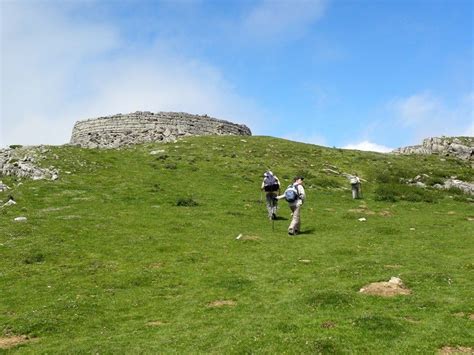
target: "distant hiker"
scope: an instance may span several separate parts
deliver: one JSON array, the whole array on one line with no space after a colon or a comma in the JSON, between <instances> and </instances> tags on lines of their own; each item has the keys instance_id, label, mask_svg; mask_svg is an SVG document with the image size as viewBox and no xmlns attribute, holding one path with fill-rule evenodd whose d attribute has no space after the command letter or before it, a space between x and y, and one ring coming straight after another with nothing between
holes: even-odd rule
<instances>
[{"instance_id":1,"label":"distant hiker","mask_svg":"<svg viewBox=\"0 0 474 355\"><path fill-rule=\"evenodd\" d=\"M280 192L280 184L279 180L276 175L273 174L272 171L266 171L263 176L264 176L261 186L261 190L266 192L266 205L268 213L268 218L272 220L276 219L276 216L278 201L276 198Z\"/></svg>"},{"instance_id":2,"label":"distant hiker","mask_svg":"<svg viewBox=\"0 0 474 355\"><path fill-rule=\"evenodd\" d=\"M305 198L305 192L303 184L304 177L298 176L293 179L293 183L285 190L284 194L277 196L277 199L284 199L287 201L292 212L292 219L290 224L288 228L288 235L295 235L299 233L301 229L300 217L300 213L301 207L304 202Z\"/></svg>"},{"instance_id":3,"label":"distant hiker","mask_svg":"<svg viewBox=\"0 0 474 355\"><path fill-rule=\"evenodd\" d=\"M358 176L357 173L353 173L353 175L349 174L343 174L349 179L350 185L351 183L352 194L352 198L354 199L358 199L362 198L361 187L361 180Z\"/></svg>"}]
</instances>

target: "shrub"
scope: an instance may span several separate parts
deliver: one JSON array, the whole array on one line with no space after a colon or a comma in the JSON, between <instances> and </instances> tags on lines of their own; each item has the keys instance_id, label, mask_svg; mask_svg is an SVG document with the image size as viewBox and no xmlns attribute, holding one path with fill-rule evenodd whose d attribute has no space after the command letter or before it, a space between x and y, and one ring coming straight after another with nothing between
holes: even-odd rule
<instances>
[{"instance_id":1,"label":"shrub","mask_svg":"<svg viewBox=\"0 0 474 355\"><path fill-rule=\"evenodd\" d=\"M178 198L177 203L176 201L176 206L179 206L192 207L200 205L192 198Z\"/></svg>"},{"instance_id":2,"label":"shrub","mask_svg":"<svg viewBox=\"0 0 474 355\"><path fill-rule=\"evenodd\" d=\"M334 178L328 177L320 177L311 180L312 185L314 185L318 187L329 188L339 188L343 186L339 181Z\"/></svg>"},{"instance_id":3,"label":"shrub","mask_svg":"<svg viewBox=\"0 0 474 355\"><path fill-rule=\"evenodd\" d=\"M21 148L24 146L17 144L13 145L10 145L9 148L14 149Z\"/></svg>"},{"instance_id":4,"label":"shrub","mask_svg":"<svg viewBox=\"0 0 474 355\"><path fill-rule=\"evenodd\" d=\"M45 257L42 253L35 253L28 256L23 260L25 264L29 264L40 263L44 261Z\"/></svg>"},{"instance_id":5,"label":"shrub","mask_svg":"<svg viewBox=\"0 0 474 355\"><path fill-rule=\"evenodd\" d=\"M169 163L165 165L165 168L171 170L176 170L177 168L177 164L175 163Z\"/></svg>"},{"instance_id":6,"label":"shrub","mask_svg":"<svg viewBox=\"0 0 474 355\"><path fill-rule=\"evenodd\" d=\"M375 196L375 200L380 201L394 202L398 201L398 195L396 187L395 187L391 184L381 184L376 188L374 192Z\"/></svg>"},{"instance_id":7,"label":"shrub","mask_svg":"<svg viewBox=\"0 0 474 355\"><path fill-rule=\"evenodd\" d=\"M433 203L437 201L438 195L434 192L430 190L412 186L390 183L392 184L381 184L376 188L374 192L375 196L375 200L379 201L396 202L400 200L403 200L411 202L424 202Z\"/></svg>"}]
</instances>

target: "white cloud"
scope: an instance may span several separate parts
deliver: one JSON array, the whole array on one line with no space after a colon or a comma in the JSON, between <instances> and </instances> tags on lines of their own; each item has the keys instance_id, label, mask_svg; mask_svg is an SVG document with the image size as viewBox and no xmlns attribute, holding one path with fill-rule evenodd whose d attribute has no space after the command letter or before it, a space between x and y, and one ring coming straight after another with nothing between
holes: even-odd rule
<instances>
[{"instance_id":1,"label":"white cloud","mask_svg":"<svg viewBox=\"0 0 474 355\"><path fill-rule=\"evenodd\" d=\"M449 103L445 100L428 93L419 93L408 97L396 99L390 102L387 106L389 113L402 128L410 130L410 134L414 139L416 145L424 138L432 136L453 136L466 135L466 132L472 132L472 127L474 116L473 103L474 94L470 93Z\"/></svg>"},{"instance_id":2,"label":"white cloud","mask_svg":"<svg viewBox=\"0 0 474 355\"><path fill-rule=\"evenodd\" d=\"M390 148L383 145L380 145L366 140L358 143L350 144L349 144L341 148L344 149L348 149L366 151L371 151L385 153L390 152L394 149Z\"/></svg>"},{"instance_id":3,"label":"white cloud","mask_svg":"<svg viewBox=\"0 0 474 355\"><path fill-rule=\"evenodd\" d=\"M146 48L138 49L124 39L118 27L84 20L80 22L70 17L70 9L61 6L49 7L42 3L26 2L2 3L2 50L0 120L3 127L0 146L12 144L60 144L68 142L75 120L113 114L133 112L138 110L155 111L182 111L199 114L204 114L245 124L258 131L260 118L263 114L253 101L238 94L217 68L203 62L182 55L163 41L157 41Z\"/></svg>"},{"instance_id":4,"label":"white cloud","mask_svg":"<svg viewBox=\"0 0 474 355\"><path fill-rule=\"evenodd\" d=\"M299 35L312 23L320 18L324 13L326 6L326 0L282 0L278 1L272 0L263 0L249 12L243 21L243 27L245 32L253 36L253 38L266 39L281 39L282 37Z\"/></svg>"}]
</instances>

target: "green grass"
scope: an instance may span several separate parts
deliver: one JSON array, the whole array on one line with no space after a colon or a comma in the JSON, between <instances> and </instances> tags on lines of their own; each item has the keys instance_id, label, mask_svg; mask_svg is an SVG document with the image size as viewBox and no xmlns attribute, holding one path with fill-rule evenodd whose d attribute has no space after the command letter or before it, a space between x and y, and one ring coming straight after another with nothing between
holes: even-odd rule
<instances>
[{"instance_id":1,"label":"green grass","mask_svg":"<svg viewBox=\"0 0 474 355\"><path fill-rule=\"evenodd\" d=\"M472 200L449 191L419 190L400 184L400 179L426 173L435 178L456 172L467 180L474 180L472 169L464 162L436 157L395 156L327 148L264 137L217 137L194 137L172 144L147 144L119 150L90 150L73 147L52 147L43 165L60 167L61 177L58 181L20 181L4 178L18 204L0 210L0 333L33 336L38 340L9 350L21 353L357 353L433 353L445 345L474 347L471 315L474 311L473 253L474 215ZM285 186L296 173L304 173L308 199L302 210L302 235L288 238L289 208L282 202L273 230L259 191L263 171L271 167ZM392 276L399 276L412 291L412 295L385 299L361 294L357 290L371 282L386 281ZM347 179L325 173L322 169L329 163L346 172L356 171L370 182L363 184L364 200L352 200ZM211 307L214 301L231 301L235 304ZM16 216L27 216L27 223L12 222ZM165 149L162 155L149 155L155 149ZM240 234L250 238L235 239Z\"/></svg>"}]
</instances>

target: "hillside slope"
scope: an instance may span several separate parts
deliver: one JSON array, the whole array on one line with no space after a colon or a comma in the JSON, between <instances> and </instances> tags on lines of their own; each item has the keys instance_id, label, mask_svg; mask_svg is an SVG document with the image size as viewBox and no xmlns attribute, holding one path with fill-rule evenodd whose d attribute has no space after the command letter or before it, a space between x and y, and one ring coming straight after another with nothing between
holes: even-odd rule
<instances>
[{"instance_id":1,"label":"hillside slope","mask_svg":"<svg viewBox=\"0 0 474 355\"><path fill-rule=\"evenodd\" d=\"M474 181L474 174L467 162L433 156L398 156L327 148L266 137L193 137L176 143L141 145L119 150L101 150L51 146L43 167L54 165L61 175L58 181L37 181L2 178L13 189L0 193L0 201L12 195L18 204L0 208L0 329L5 343L15 335L24 341L11 349L23 353L90 352L111 353L192 353L201 352L224 353L391 353L434 352L445 347L474 347L472 323L474 316L473 293L474 211L472 198L454 190L441 191L404 185L399 182L426 173L429 186L453 174L465 181ZM304 174L308 198L302 210L302 234L296 237L288 237L289 208L282 202L274 229L268 220L259 189L262 175L270 167L286 186L295 174ZM358 289L372 282L389 280L393 275L401 278L412 294L385 298L360 294ZM364 179L362 200L352 200L347 180L336 172L357 172ZM27 218L27 222L14 222L19 215Z\"/></svg>"}]
</instances>

